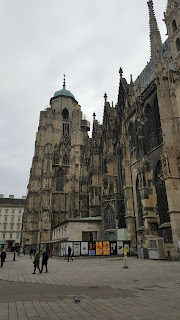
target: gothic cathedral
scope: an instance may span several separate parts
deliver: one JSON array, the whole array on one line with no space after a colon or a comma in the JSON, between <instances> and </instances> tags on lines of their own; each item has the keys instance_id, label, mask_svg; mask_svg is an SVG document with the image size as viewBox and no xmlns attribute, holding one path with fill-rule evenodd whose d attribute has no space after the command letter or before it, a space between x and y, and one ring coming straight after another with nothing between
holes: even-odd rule
<instances>
[{"instance_id":1,"label":"gothic cathedral","mask_svg":"<svg viewBox=\"0 0 180 320\"><path fill-rule=\"evenodd\" d=\"M52 240L52 229L66 220L78 217L102 217L102 240L122 240L126 239L131 241L131 252L135 253L138 246L148 247L148 238L152 236L163 237L166 254L176 259L178 244L180 240L180 0L168 0L164 19L167 29L168 39L162 43L153 7L153 0L148 0L150 31L151 59L134 83L131 75L130 84L123 76L123 71L120 67L120 79L117 106L110 105L106 93L104 97L104 112L102 125L97 120L94 112L92 138L89 137L90 123L83 117L81 109L73 94L66 89L65 79L61 90L56 92L50 101L50 107L40 113L40 121L35 143L35 151L30 172L27 199L23 223L23 233L22 244L37 244L41 242Z\"/></svg>"}]
</instances>

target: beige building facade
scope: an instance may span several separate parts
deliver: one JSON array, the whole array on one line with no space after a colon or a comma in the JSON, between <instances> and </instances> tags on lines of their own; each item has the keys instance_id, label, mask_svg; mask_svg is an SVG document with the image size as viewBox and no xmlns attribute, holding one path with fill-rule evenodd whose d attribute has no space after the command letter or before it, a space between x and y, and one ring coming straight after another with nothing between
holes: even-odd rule
<instances>
[{"instance_id":1,"label":"beige building facade","mask_svg":"<svg viewBox=\"0 0 180 320\"><path fill-rule=\"evenodd\" d=\"M101 240L113 241L120 240L131 240L131 254L135 253L138 247L142 246L148 248L153 237L163 239L164 245L164 256L170 259L178 259L178 242L180 240L180 95L180 3L176 0L168 0L164 18L167 28L168 39L162 43L153 6L153 0L148 0L151 53L149 62L136 80L131 77L129 84L123 76L123 69L119 69L120 79L117 105L109 104L107 94L104 95L104 111L102 125L97 120L94 112L93 117L93 124L92 137L87 136L91 125L83 118L82 111L73 94L66 89L66 85L64 81L62 90L55 92L54 96L50 101L50 107L41 112L28 188L27 201L23 223L23 244L35 244L52 240L60 226L65 225L68 231L66 238L73 240L71 235L80 241L83 230L73 219L93 217L101 217ZM84 224L85 232L89 226ZM70 224L75 226L70 231Z\"/></svg>"},{"instance_id":2,"label":"beige building facade","mask_svg":"<svg viewBox=\"0 0 180 320\"><path fill-rule=\"evenodd\" d=\"M20 245L22 232L22 225L24 209L25 205L26 197L24 196L20 199L14 198L14 195L10 195L9 198L4 198L4 195L1 194L0 197L0 244L1 248L3 247L7 249L11 249L11 247L18 246Z\"/></svg>"}]
</instances>

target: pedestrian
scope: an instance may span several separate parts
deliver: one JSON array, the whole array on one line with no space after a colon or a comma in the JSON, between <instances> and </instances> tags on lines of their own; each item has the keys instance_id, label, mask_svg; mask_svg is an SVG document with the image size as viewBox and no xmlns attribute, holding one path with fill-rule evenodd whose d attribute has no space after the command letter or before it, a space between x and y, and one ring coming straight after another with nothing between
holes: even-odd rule
<instances>
[{"instance_id":1,"label":"pedestrian","mask_svg":"<svg viewBox=\"0 0 180 320\"><path fill-rule=\"evenodd\" d=\"M34 265L34 270L33 274L35 274L36 270L37 267L39 271L39 273L41 273L40 270L39 266L40 258L39 252L37 251L35 255L33 263Z\"/></svg>"},{"instance_id":2,"label":"pedestrian","mask_svg":"<svg viewBox=\"0 0 180 320\"><path fill-rule=\"evenodd\" d=\"M17 247L17 253L19 257L20 255L20 247Z\"/></svg>"},{"instance_id":3,"label":"pedestrian","mask_svg":"<svg viewBox=\"0 0 180 320\"><path fill-rule=\"evenodd\" d=\"M48 253L44 251L43 253L42 262L42 266L40 274L41 273L42 273L44 265L46 268L46 274L48 272L47 267L48 257L49 259Z\"/></svg>"},{"instance_id":4,"label":"pedestrian","mask_svg":"<svg viewBox=\"0 0 180 320\"><path fill-rule=\"evenodd\" d=\"M34 254L35 257L36 251L36 245L33 250Z\"/></svg>"},{"instance_id":5,"label":"pedestrian","mask_svg":"<svg viewBox=\"0 0 180 320\"><path fill-rule=\"evenodd\" d=\"M32 259L33 250L32 246L30 249L30 258Z\"/></svg>"},{"instance_id":6,"label":"pedestrian","mask_svg":"<svg viewBox=\"0 0 180 320\"><path fill-rule=\"evenodd\" d=\"M25 256L25 247L23 247L23 253Z\"/></svg>"},{"instance_id":7,"label":"pedestrian","mask_svg":"<svg viewBox=\"0 0 180 320\"><path fill-rule=\"evenodd\" d=\"M6 253L4 249L3 250L1 253L1 269L3 266L3 264L6 258Z\"/></svg>"},{"instance_id":8,"label":"pedestrian","mask_svg":"<svg viewBox=\"0 0 180 320\"><path fill-rule=\"evenodd\" d=\"M68 258L67 262L69 262L69 258L71 258L72 262L73 260L71 254L71 248L72 247L68 246Z\"/></svg>"}]
</instances>

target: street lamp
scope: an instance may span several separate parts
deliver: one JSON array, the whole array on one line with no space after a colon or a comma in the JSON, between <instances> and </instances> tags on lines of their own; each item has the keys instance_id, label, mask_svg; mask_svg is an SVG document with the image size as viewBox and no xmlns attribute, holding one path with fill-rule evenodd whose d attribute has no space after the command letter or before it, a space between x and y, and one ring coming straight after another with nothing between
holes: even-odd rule
<instances>
[{"instance_id":1,"label":"street lamp","mask_svg":"<svg viewBox=\"0 0 180 320\"><path fill-rule=\"evenodd\" d=\"M39 247L39 251L40 253L41 243L41 238L42 228L42 224L40 227L40 240Z\"/></svg>"}]
</instances>

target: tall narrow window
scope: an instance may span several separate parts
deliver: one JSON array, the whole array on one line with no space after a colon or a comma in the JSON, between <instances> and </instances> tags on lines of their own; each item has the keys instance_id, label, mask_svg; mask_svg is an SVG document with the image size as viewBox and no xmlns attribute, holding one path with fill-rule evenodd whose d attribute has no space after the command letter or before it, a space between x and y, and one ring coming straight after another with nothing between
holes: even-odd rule
<instances>
[{"instance_id":1,"label":"tall narrow window","mask_svg":"<svg viewBox=\"0 0 180 320\"><path fill-rule=\"evenodd\" d=\"M63 119L67 120L69 117L69 113L67 109L65 109L67 108L63 109L62 113L63 117Z\"/></svg>"},{"instance_id":2,"label":"tall narrow window","mask_svg":"<svg viewBox=\"0 0 180 320\"><path fill-rule=\"evenodd\" d=\"M64 172L61 168L57 171L56 176L56 191L63 191L64 185Z\"/></svg>"},{"instance_id":3,"label":"tall narrow window","mask_svg":"<svg viewBox=\"0 0 180 320\"><path fill-rule=\"evenodd\" d=\"M113 206L108 205L107 206L104 212L105 220L105 226L106 230L110 229L114 229L116 228L115 219L115 212L113 208L111 207Z\"/></svg>"},{"instance_id":4,"label":"tall narrow window","mask_svg":"<svg viewBox=\"0 0 180 320\"><path fill-rule=\"evenodd\" d=\"M180 50L180 39L178 37L176 40L176 44L177 52L179 52Z\"/></svg>"},{"instance_id":5,"label":"tall narrow window","mask_svg":"<svg viewBox=\"0 0 180 320\"><path fill-rule=\"evenodd\" d=\"M140 189L139 176L137 176L136 186L137 202L138 215L139 227L143 226L143 211L142 202Z\"/></svg>"},{"instance_id":6,"label":"tall narrow window","mask_svg":"<svg viewBox=\"0 0 180 320\"><path fill-rule=\"evenodd\" d=\"M160 223L162 224L170 221L170 219L168 211L169 211L168 206L166 191L165 182L163 176L162 164L161 161L159 161L156 168L155 177L155 184L157 196L157 210L160 217Z\"/></svg>"},{"instance_id":7,"label":"tall narrow window","mask_svg":"<svg viewBox=\"0 0 180 320\"><path fill-rule=\"evenodd\" d=\"M69 166L69 158L67 154L66 153L63 157L63 165L68 166Z\"/></svg>"},{"instance_id":8,"label":"tall narrow window","mask_svg":"<svg viewBox=\"0 0 180 320\"><path fill-rule=\"evenodd\" d=\"M63 123L63 135L69 135L69 124L67 123Z\"/></svg>"},{"instance_id":9,"label":"tall narrow window","mask_svg":"<svg viewBox=\"0 0 180 320\"><path fill-rule=\"evenodd\" d=\"M164 238L164 242L167 243L172 243L172 233L171 226L166 223L170 222L169 210L168 206L166 190L165 183L163 175L162 165L161 161L158 161L155 173L155 184L157 196L157 212L160 218L160 222L161 226L158 230L158 234Z\"/></svg>"},{"instance_id":10,"label":"tall narrow window","mask_svg":"<svg viewBox=\"0 0 180 320\"><path fill-rule=\"evenodd\" d=\"M175 32L177 28L176 20L173 20L172 22L172 26L173 32Z\"/></svg>"}]
</instances>

